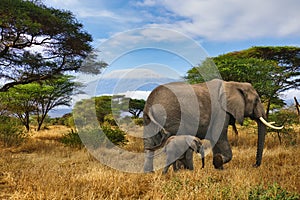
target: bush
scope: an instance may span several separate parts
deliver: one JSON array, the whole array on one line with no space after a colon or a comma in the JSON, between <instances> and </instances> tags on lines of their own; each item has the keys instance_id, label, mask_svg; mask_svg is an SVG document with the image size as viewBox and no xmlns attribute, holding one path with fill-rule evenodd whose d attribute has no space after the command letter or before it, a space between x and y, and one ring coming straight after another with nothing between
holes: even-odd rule
<instances>
[{"instance_id":1,"label":"bush","mask_svg":"<svg viewBox=\"0 0 300 200\"><path fill-rule=\"evenodd\" d=\"M276 183L272 184L274 185L269 185L267 189L263 189L265 188L261 185L256 186L255 188L250 191L248 200L279 200L283 199L288 200L297 200L300 198L299 194L289 192L283 189Z\"/></svg>"},{"instance_id":2,"label":"bush","mask_svg":"<svg viewBox=\"0 0 300 200\"><path fill-rule=\"evenodd\" d=\"M274 121L279 124L287 125L296 124L294 123L299 123L299 117L295 111L290 109L283 109L279 111L269 115L269 121Z\"/></svg>"},{"instance_id":3,"label":"bush","mask_svg":"<svg viewBox=\"0 0 300 200\"><path fill-rule=\"evenodd\" d=\"M61 142L64 144L73 148L82 148L84 146L82 142L80 137L79 136L78 132L75 132L72 128L71 131L70 131L61 138L60 141Z\"/></svg>"},{"instance_id":4,"label":"bush","mask_svg":"<svg viewBox=\"0 0 300 200\"><path fill-rule=\"evenodd\" d=\"M0 130L0 140L3 144L5 147L18 146L24 142L27 137L27 135L23 127L19 124L17 120L13 118L1 116L0 119L0 125L1 123Z\"/></svg>"},{"instance_id":5,"label":"bush","mask_svg":"<svg viewBox=\"0 0 300 200\"><path fill-rule=\"evenodd\" d=\"M87 148L91 148L94 149L98 148L102 145L109 147L112 142L115 145L122 145L126 143L127 141L125 135L126 135L124 131L123 131L117 127L113 128L113 127L106 125L108 126L103 126L101 127L102 131L101 132L99 128L87 128L80 130L80 133L76 132L77 131L72 130L61 139L61 142L68 146L76 148L81 148L85 145Z\"/></svg>"},{"instance_id":6,"label":"bush","mask_svg":"<svg viewBox=\"0 0 300 200\"><path fill-rule=\"evenodd\" d=\"M125 138L126 133L118 127L104 126L102 126L102 130L106 136L113 144L118 145L123 145L127 143L127 141L126 136Z\"/></svg>"},{"instance_id":7,"label":"bush","mask_svg":"<svg viewBox=\"0 0 300 200\"><path fill-rule=\"evenodd\" d=\"M279 111L270 115L269 117L269 121L274 121L279 125L283 125L284 127L283 129L275 131L276 130L270 129L270 132L277 133L275 136L277 135L278 138L280 143L288 146L291 145L296 145L297 143L298 132L293 126L298 123L299 123L299 117L295 111L290 109L283 109Z\"/></svg>"},{"instance_id":8,"label":"bush","mask_svg":"<svg viewBox=\"0 0 300 200\"><path fill-rule=\"evenodd\" d=\"M143 126L143 119L141 118L134 118L133 120L135 125L142 126Z\"/></svg>"},{"instance_id":9,"label":"bush","mask_svg":"<svg viewBox=\"0 0 300 200\"><path fill-rule=\"evenodd\" d=\"M117 124L114 118L113 114L109 114L104 116L104 120L103 124L107 124L113 126L117 126Z\"/></svg>"}]
</instances>

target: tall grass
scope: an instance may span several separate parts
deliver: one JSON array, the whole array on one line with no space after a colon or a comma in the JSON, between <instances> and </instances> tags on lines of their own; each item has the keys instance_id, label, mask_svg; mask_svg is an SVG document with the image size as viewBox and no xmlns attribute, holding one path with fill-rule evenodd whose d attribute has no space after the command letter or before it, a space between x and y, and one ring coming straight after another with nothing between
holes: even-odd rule
<instances>
[{"instance_id":1,"label":"tall grass","mask_svg":"<svg viewBox=\"0 0 300 200\"><path fill-rule=\"evenodd\" d=\"M160 170L150 174L127 173L113 169L101 164L84 149L76 149L67 147L57 141L59 129L51 127L47 134L42 132L35 135L24 144L16 148L0 148L0 199L252 199L276 199L277 194L284 199L299 199L300 187L300 170L299 166L300 160L299 155L300 149L298 136L294 145L280 145L278 139L271 134L267 134L262 166L258 168L251 167L255 160L257 136L254 129L244 129L239 127L238 142L233 134L229 131L230 140L233 144L233 160L225 166L224 170L214 170L212 163L212 155L208 154L205 168L201 169L201 160L196 156L194 160L195 170L191 171L183 170L175 173L170 169L167 175L162 175ZM142 141L130 135L128 144L124 147L128 150L137 152L142 151ZM51 139L51 129L56 136Z\"/></svg>"}]
</instances>

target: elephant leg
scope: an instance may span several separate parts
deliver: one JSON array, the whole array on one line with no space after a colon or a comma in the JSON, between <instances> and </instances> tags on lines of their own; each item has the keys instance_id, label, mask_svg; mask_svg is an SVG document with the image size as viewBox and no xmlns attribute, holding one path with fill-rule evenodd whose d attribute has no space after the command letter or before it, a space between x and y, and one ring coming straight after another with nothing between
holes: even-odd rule
<instances>
[{"instance_id":1,"label":"elephant leg","mask_svg":"<svg viewBox=\"0 0 300 200\"><path fill-rule=\"evenodd\" d=\"M167 152L166 166L164 168L162 174L166 174L170 166L173 165L173 169L175 172L176 166L176 160L174 161L175 160L171 158L174 158L167 153L171 153L169 152Z\"/></svg>"},{"instance_id":2,"label":"elephant leg","mask_svg":"<svg viewBox=\"0 0 300 200\"><path fill-rule=\"evenodd\" d=\"M187 169L192 170L194 170L193 161L193 151L190 147L186 152L185 155L186 165Z\"/></svg>"},{"instance_id":3,"label":"elephant leg","mask_svg":"<svg viewBox=\"0 0 300 200\"><path fill-rule=\"evenodd\" d=\"M177 171L181 169L187 169L187 164L186 166L185 158L180 158L182 159L179 159L175 161L173 166L175 166L174 171Z\"/></svg>"},{"instance_id":4,"label":"elephant leg","mask_svg":"<svg viewBox=\"0 0 300 200\"><path fill-rule=\"evenodd\" d=\"M144 140L144 148L152 148L157 145L160 144L163 137L162 133L160 131L159 133L151 137L145 137ZM154 172L153 166L154 152L154 151L149 150L145 150L145 155L144 168L144 172ZM147 132L143 134L146 136L147 136Z\"/></svg>"},{"instance_id":5,"label":"elephant leg","mask_svg":"<svg viewBox=\"0 0 300 200\"><path fill-rule=\"evenodd\" d=\"M232 159L232 151L229 143L227 138L227 134L223 135L222 135L219 140L215 145L213 148L213 164L216 169L223 169L223 164L227 163L228 162Z\"/></svg>"},{"instance_id":6,"label":"elephant leg","mask_svg":"<svg viewBox=\"0 0 300 200\"><path fill-rule=\"evenodd\" d=\"M223 164L227 163L228 162L232 159L232 151L230 145L228 141L227 133L228 131L228 127L230 116L228 115L226 115L222 130L220 135L216 143L214 144L213 149L213 164L216 169L223 169ZM216 125L220 127L222 126L218 125Z\"/></svg>"},{"instance_id":7,"label":"elephant leg","mask_svg":"<svg viewBox=\"0 0 300 200\"><path fill-rule=\"evenodd\" d=\"M170 164L166 166L165 166L162 172L162 174L166 174L171 164Z\"/></svg>"},{"instance_id":8,"label":"elephant leg","mask_svg":"<svg viewBox=\"0 0 300 200\"><path fill-rule=\"evenodd\" d=\"M173 168L174 173L175 172L179 170L181 168L182 164L180 160L177 160L172 164Z\"/></svg>"},{"instance_id":9,"label":"elephant leg","mask_svg":"<svg viewBox=\"0 0 300 200\"><path fill-rule=\"evenodd\" d=\"M154 172L153 165L154 151L146 150L145 153L145 157L144 168L144 172Z\"/></svg>"},{"instance_id":10,"label":"elephant leg","mask_svg":"<svg viewBox=\"0 0 300 200\"><path fill-rule=\"evenodd\" d=\"M181 169L182 165L183 165L181 161L182 160L176 160L173 164L173 171L179 171L177 170Z\"/></svg>"}]
</instances>

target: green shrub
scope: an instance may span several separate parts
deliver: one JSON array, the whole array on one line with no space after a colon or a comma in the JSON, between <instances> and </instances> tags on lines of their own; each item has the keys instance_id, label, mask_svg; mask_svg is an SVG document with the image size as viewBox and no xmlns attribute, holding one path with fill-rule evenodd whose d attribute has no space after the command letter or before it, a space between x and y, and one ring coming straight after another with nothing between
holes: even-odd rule
<instances>
[{"instance_id":1,"label":"green shrub","mask_svg":"<svg viewBox=\"0 0 300 200\"><path fill-rule=\"evenodd\" d=\"M142 126L143 126L143 119L141 118L134 118L133 120L135 125Z\"/></svg>"},{"instance_id":2,"label":"green shrub","mask_svg":"<svg viewBox=\"0 0 300 200\"><path fill-rule=\"evenodd\" d=\"M269 185L267 189L264 189L263 185L259 185L255 187L250 191L248 199L251 200L283 200L281 199L290 200L298 200L300 197L300 195L296 193L289 192L282 188L276 183L272 184L274 185Z\"/></svg>"},{"instance_id":3,"label":"green shrub","mask_svg":"<svg viewBox=\"0 0 300 200\"><path fill-rule=\"evenodd\" d=\"M72 129L71 131L70 131L61 138L60 141L61 142L66 145L74 148L82 148L84 146L82 142L80 137L79 136L78 132L77 132Z\"/></svg>"},{"instance_id":4,"label":"green shrub","mask_svg":"<svg viewBox=\"0 0 300 200\"><path fill-rule=\"evenodd\" d=\"M113 144L118 145L122 145L126 144L127 140L125 136L126 136L126 133L118 127L105 126L101 126L102 130L106 136Z\"/></svg>"},{"instance_id":5,"label":"green shrub","mask_svg":"<svg viewBox=\"0 0 300 200\"><path fill-rule=\"evenodd\" d=\"M18 146L24 142L26 140L27 136L27 135L23 127L23 126L20 125L16 119L8 117L1 116L0 119L0 125L1 123L0 130L0 140L3 144L5 147Z\"/></svg>"},{"instance_id":6,"label":"green shrub","mask_svg":"<svg viewBox=\"0 0 300 200\"><path fill-rule=\"evenodd\" d=\"M117 126L117 124L114 118L113 114L109 114L104 116L104 120L103 124L107 124L113 126Z\"/></svg>"},{"instance_id":7,"label":"green shrub","mask_svg":"<svg viewBox=\"0 0 300 200\"><path fill-rule=\"evenodd\" d=\"M269 115L269 117L268 121L274 121L278 123L279 124L288 125L295 124L299 123L299 117L296 112L294 108L294 110L288 109L282 109L279 111Z\"/></svg>"},{"instance_id":8,"label":"green shrub","mask_svg":"<svg viewBox=\"0 0 300 200\"><path fill-rule=\"evenodd\" d=\"M67 134L62 137L61 142L68 146L77 148L81 148L85 145L87 148L91 148L94 149L98 148L102 145L109 147L112 142L115 145L122 145L126 143L127 141L125 135L126 135L124 131L123 131L117 127L113 127L106 125L108 126L103 126L102 125L101 130L98 128L89 128L81 129L79 133L75 131L72 130Z\"/></svg>"}]
</instances>

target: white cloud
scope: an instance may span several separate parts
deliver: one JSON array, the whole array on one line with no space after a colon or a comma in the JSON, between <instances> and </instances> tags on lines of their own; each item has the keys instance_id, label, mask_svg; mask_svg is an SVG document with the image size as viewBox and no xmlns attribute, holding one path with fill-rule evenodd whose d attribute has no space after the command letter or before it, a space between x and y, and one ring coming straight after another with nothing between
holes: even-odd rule
<instances>
[{"instance_id":1,"label":"white cloud","mask_svg":"<svg viewBox=\"0 0 300 200\"><path fill-rule=\"evenodd\" d=\"M281 38L294 36L295 37L299 36L300 32L300 14L299 10L300 6L300 1L296 0L250 0L187 0L183 1L169 0L133 0L126 2L122 1L119 4L114 2L102 0L89 0L85 1L73 0L45 0L45 3L52 6L70 10L78 17L99 23L105 24L108 30L116 32L138 27L158 27L171 28L187 34L193 37L202 38L206 40L227 41L263 38ZM159 36L158 38L167 36Z\"/></svg>"},{"instance_id":2,"label":"white cloud","mask_svg":"<svg viewBox=\"0 0 300 200\"><path fill-rule=\"evenodd\" d=\"M156 5L156 1L154 0L145 0L142 2L137 2L136 5L139 6L152 6Z\"/></svg>"},{"instance_id":3,"label":"white cloud","mask_svg":"<svg viewBox=\"0 0 300 200\"><path fill-rule=\"evenodd\" d=\"M103 42L97 47L101 52L99 57L107 63L110 64L115 60L124 55L130 52L143 49L155 49L172 53L181 57L187 61L191 63L191 65L196 65L202 62L207 56L207 54L201 46L197 42L183 34L179 32L168 29L156 28L146 28L142 29L132 29L132 30L120 33Z\"/></svg>"},{"instance_id":4,"label":"white cloud","mask_svg":"<svg viewBox=\"0 0 300 200\"><path fill-rule=\"evenodd\" d=\"M291 89L287 91L282 94L282 96L284 99L291 100L295 97L299 99L300 97L300 90L295 89Z\"/></svg>"},{"instance_id":5,"label":"white cloud","mask_svg":"<svg viewBox=\"0 0 300 200\"><path fill-rule=\"evenodd\" d=\"M183 31L194 36L198 36L206 38L210 40L231 40L270 37L277 37L296 36L300 34L300 23L299 25L300 14L299 10L300 6L300 1L296 0L277 0L279 1L266 0L262 1L258 0L247 1L233 0L225 0L221 1L217 0L188 0L182 1L166 0L162 1L156 0L156 4L152 1L152 5L159 5L179 16L185 18L169 24L178 30Z\"/></svg>"},{"instance_id":6,"label":"white cloud","mask_svg":"<svg viewBox=\"0 0 300 200\"><path fill-rule=\"evenodd\" d=\"M100 20L104 21L111 20L115 22L122 23L137 23L141 21L140 17L134 15L130 12L126 11L126 17L120 12L124 12L122 10L116 11L115 8L111 8L105 4L108 2L103 1L87 0L83 1L75 0L45 0L44 3L49 6L61 9L66 9L71 11L77 16L75 17L86 19L84 18L89 18L95 20L95 21Z\"/></svg>"}]
</instances>

